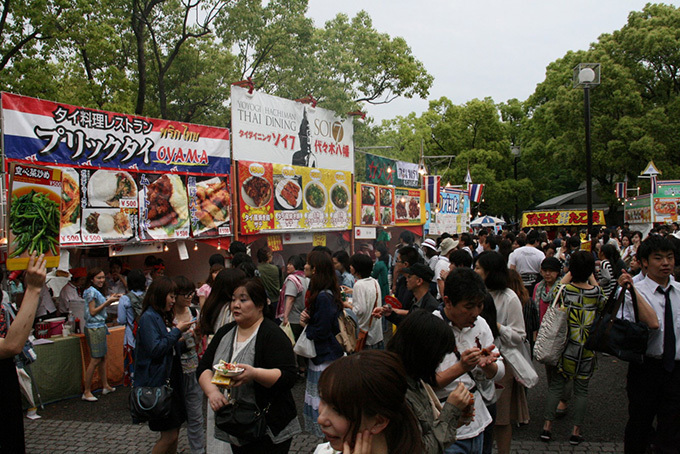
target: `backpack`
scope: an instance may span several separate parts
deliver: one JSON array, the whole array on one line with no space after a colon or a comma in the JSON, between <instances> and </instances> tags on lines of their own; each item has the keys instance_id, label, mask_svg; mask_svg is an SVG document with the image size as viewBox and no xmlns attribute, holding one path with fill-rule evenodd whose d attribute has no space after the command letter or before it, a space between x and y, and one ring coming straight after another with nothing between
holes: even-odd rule
<instances>
[{"instance_id":1,"label":"backpack","mask_svg":"<svg viewBox=\"0 0 680 454\"><path fill-rule=\"evenodd\" d=\"M358 325L358 320L355 313L351 309L345 308L338 318L339 332L336 336L336 339L346 353L351 354L355 352L357 340L359 332Z\"/></svg>"}]
</instances>

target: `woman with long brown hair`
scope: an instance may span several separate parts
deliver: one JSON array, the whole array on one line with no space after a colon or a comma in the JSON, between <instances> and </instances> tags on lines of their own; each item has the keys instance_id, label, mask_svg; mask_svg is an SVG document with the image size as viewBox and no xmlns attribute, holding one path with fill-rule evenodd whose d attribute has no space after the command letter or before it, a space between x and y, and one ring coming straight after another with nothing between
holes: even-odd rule
<instances>
[{"instance_id":1,"label":"woman with long brown hair","mask_svg":"<svg viewBox=\"0 0 680 454\"><path fill-rule=\"evenodd\" d=\"M366 350L337 360L322 373L319 384L321 398L318 421L328 442L317 447L317 452L321 452L329 446L336 451L356 450L361 447L369 454L389 453L394 454L411 454L423 451L422 435L418 421L406 400L406 394L408 389L406 372L398 355L390 352Z\"/></svg>"},{"instance_id":2,"label":"woman with long brown hair","mask_svg":"<svg viewBox=\"0 0 680 454\"><path fill-rule=\"evenodd\" d=\"M310 276L309 293L306 308L301 314L300 323L306 327L306 334L309 339L314 341L317 357L311 358L308 370L303 414L305 422L305 430L319 437L324 436L317 422L319 407L319 398L317 385L321 374L334 360L344 355L344 351L335 337L339 330L338 318L343 308L340 291L333 263L330 255L321 251L314 251L309 254L304 272Z\"/></svg>"}]
</instances>

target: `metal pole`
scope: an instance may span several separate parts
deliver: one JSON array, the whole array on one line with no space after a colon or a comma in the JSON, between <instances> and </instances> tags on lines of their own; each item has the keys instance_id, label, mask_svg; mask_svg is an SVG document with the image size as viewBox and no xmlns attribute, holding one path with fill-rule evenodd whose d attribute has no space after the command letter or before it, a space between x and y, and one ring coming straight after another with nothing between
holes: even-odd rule
<instances>
[{"instance_id":1,"label":"metal pole","mask_svg":"<svg viewBox=\"0 0 680 454\"><path fill-rule=\"evenodd\" d=\"M592 206L592 192L591 151L590 128L590 111L589 88L586 84L584 88L584 110L585 132L586 158L586 186L587 208L588 236L590 237L593 225Z\"/></svg>"},{"instance_id":2,"label":"metal pole","mask_svg":"<svg viewBox=\"0 0 680 454\"><path fill-rule=\"evenodd\" d=\"M518 225L519 227L519 221L518 202L518 197L516 191L515 193L515 221ZM517 183L517 167L518 159L515 155L514 160L514 178Z\"/></svg>"}]
</instances>

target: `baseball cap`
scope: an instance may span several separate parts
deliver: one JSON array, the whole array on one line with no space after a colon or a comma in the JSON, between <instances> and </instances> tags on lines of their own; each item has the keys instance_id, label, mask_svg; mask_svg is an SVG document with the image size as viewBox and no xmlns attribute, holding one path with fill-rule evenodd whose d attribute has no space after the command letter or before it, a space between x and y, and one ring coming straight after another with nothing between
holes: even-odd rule
<instances>
[{"instance_id":1,"label":"baseball cap","mask_svg":"<svg viewBox=\"0 0 680 454\"><path fill-rule=\"evenodd\" d=\"M404 270L404 274L412 275L416 275L422 279L426 282L431 282L434 276L434 271L427 265L421 263L417 263L412 265Z\"/></svg>"},{"instance_id":2,"label":"baseball cap","mask_svg":"<svg viewBox=\"0 0 680 454\"><path fill-rule=\"evenodd\" d=\"M427 239L423 241L422 244L423 247L427 247L435 251L437 251L437 249L436 242L432 239Z\"/></svg>"}]
</instances>

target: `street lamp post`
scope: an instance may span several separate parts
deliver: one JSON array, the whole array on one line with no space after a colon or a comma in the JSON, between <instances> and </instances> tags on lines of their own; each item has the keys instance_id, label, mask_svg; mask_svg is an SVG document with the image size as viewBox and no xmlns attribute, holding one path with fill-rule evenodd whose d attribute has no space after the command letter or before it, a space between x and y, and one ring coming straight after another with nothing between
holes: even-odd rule
<instances>
[{"instance_id":1,"label":"street lamp post","mask_svg":"<svg viewBox=\"0 0 680 454\"><path fill-rule=\"evenodd\" d=\"M520 159L521 151L520 146L514 145L511 148L511 154L513 155L514 173L514 178L517 183L518 176L517 169L517 165ZM518 197L516 192L515 195L515 222L519 223Z\"/></svg>"},{"instance_id":2,"label":"street lamp post","mask_svg":"<svg viewBox=\"0 0 680 454\"><path fill-rule=\"evenodd\" d=\"M590 97L589 92L591 88L600 84L600 75L601 65L598 63L582 63L573 68L573 78L574 88L583 88L584 92L584 115L585 131L586 165L586 189L587 211L588 235L591 234L593 221L592 216L592 159L590 133Z\"/></svg>"}]
</instances>

